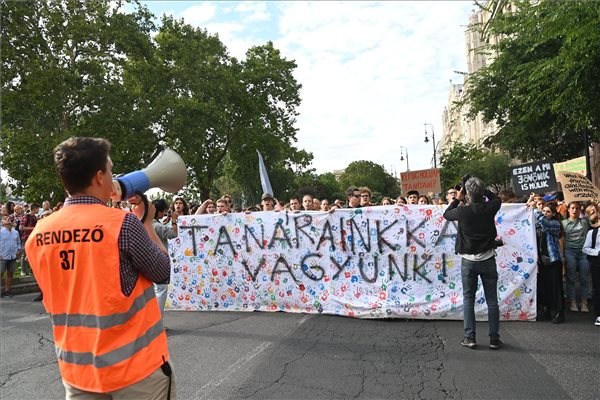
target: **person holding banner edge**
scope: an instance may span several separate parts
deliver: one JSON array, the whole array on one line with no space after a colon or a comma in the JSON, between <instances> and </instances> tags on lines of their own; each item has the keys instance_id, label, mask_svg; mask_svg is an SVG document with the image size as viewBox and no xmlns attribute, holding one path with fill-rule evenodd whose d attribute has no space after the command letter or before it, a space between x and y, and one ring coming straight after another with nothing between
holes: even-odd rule
<instances>
[{"instance_id":1,"label":"person holding banner edge","mask_svg":"<svg viewBox=\"0 0 600 400\"><path fill-rule=\"evenodd\" d=\"M600 207L596 204L589 204L585 212L591 223L591 229L587 233L582 252L587 255L590 266L590 270L592 279L593 293L593 306L595 314L595 326L600 326L600 239L598 236L598 231L600 226L600 222L598 217L600 214Z\"/></svg>"},{"instance_id":2,"label":"person holding banner edge","mask_svg":"<svg viewBox=\"0 0 600 400\"><path fill-rule=\"evenodd\" d=\"M464 322L464 337L460 345L473 349L477 346L476 339L476 324L474 308L478 277L482 280L488 312L489 338L490 336L489 348L493 350L499 349L503 345L499 333L499 309L497 291L498 274L496 265L495 250L498 244L496 240L497 234L495 223L495 216L501 206L501 200L492 192L486 189L485 184L481 179L465 175L461 180L456 197L449 205L444 213L444 218L449 221L458 221L455 249L462 259L461 270L463 290ZM461 201L465 201L465 205L459 206Z\"/></svg>"},{"instance_id":3,"label":"person holding banner edge","mask_svg":"<svg viewBox=\"0 0 600 400\"><path fill-rule=\"evenodd\" d=\"M563 231L556 205L552 202L545 204L541 210L535 207L536 203L534 199L536 194L532 194L528 200L527 205L533 209L536 222L536 232L538 243L538 274L537 291L539 311L536 320L541 321L550 319L552 323L559 324L565 322L563 282L563 254L562 247Z\"/></svg>"}]
</instances>

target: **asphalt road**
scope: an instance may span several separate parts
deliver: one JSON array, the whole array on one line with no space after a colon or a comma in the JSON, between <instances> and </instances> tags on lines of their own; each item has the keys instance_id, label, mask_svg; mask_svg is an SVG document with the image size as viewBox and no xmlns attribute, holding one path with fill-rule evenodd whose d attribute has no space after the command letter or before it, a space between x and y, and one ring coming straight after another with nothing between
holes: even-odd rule
<instances>
[{"instance_id":1,"label":"asphalt road","mask_svg":"<svg viewBox=\"0 0 600 400\"><path fill-rule=\"evenodd\" d=\"M487 347L487 323L478 324L479 348L472 350L461 347L462 321L378 320L363 320L333 316L277 313L187 312L166 312L171 357L175 368L178 399L347 399L351 398L374 399L600 399L600 328L594 326L592 314L568 313L566 324L556 325L546 322L501 322L501 333L505 346L494 352ZM54 354L50 322L41 304L31 302L35 293L0 300L0 399L63 399L64 393Z\"/></svg>"}]
</instances>

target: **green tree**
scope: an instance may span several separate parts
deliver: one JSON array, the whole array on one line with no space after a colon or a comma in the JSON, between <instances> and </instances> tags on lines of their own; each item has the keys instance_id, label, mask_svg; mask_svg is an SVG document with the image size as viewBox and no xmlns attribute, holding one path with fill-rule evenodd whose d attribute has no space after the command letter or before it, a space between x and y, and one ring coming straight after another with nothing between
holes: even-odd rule
<instances>
[{"instance_id":1,"label":"green tree","mask_svg":"<svg viewBox=\"0 0 600 400\"><path fill-rule=\"evenodd\" d=\"M467 174L481 178L488 185L495 189L497 192L508 185L510 179L511 163L510 158L506 154L493 152L473 144L466 144L458 143L442 154L440 161L442 166L441 173L442 190L455 186L459 182L461 177Z\"/></svg>"},{"instance_id":2,"label":"green tree","mask_svg":"<svg viewBox=\"0 0 600 400\"><path fill-rule=\"evenodd\" d=\"M361 187L365 186L369 188L372 192L376 192L384 196L396 197L399 193L399 186L397 180L392 176L386 172L384 166L365 160L351 162L339 179L339 186L344 190L351 186Z\"/></svg>"},{"instance_id":3,"label":"green tree","mask_svg":"<svg viewBox=\"0 0 600 400\"><path fill-rule=\"evenodd\" d=\"M340 186L333 173L329 173L317 174L312 171L308 171L301 174L297 175L295 180L294 195L301 196L307 193L309 193L321 200L326 199L333 201L336 198L344 198L344 192Z\"/></svg>"},{"instance_id":4,"label":"green tree","mask_svg":"<svg viewBox=\"0 0 600 400\"><path fill-rule=\"evenodd\" d=\"M466 101L470 107L471 118L481 111L486 122L496 120L499 127L498 133L487 141L486 145L496 145L523 160L551 159L559 161L582 155L584 150L584 134L593 140L600 140L600 46L600 1L538 2L514 1L516 12L496 13L486 27L486 34L499 38L499 43L484 47L479 51L496 52L496 57L491 64L470 76L467 82Z\"/></svg>"},{"instance_id":5,"label":"green tree","mask_svg":"<svg viewBox=\"0 0 600 400\"><path fill-rule=\"evenodd\" d=\"M1 181L0 182L0 202L4 203L8 201L8 193L7 188L8 188L7 184Z\"/></svg>"},{"instance_id":6,"label":"green tree","mask_svg":"<svg viewBox=\"0 0 600 400\"><path fill-rule=\"evenodd\" d=\"M52 148L70 136L99 136L108 138L113 144L112 156L116 172L128 172L143 166L158 144L165 145L180 153L188 168L188 184L181 193L199 201L224 190L240 189L239 199L251 204L260 198L256 148L263 152L276 192L290 192L295 176L305 170L312 159L312 154L296 148L296 120L300 86L293 77L296 62L284 59L272 43L250 48L242 62L230 56L218 37L166 16L153 42L151 35L156 29L152 22L153 15L137 3L132 13L124 13L120 4L102 0L88 2L71 0L66 2L2 2L2 135L0 141L1 166L17 181L15 195L24 194L28 200L50 199L56 201L65 197L52 164Z\"/></svg>"},{"instance_id":7,"label":"green tree","mask_svg":"<svg viewBox=\"0 0 600 400\"><path fill-rule=\"evenodd\" d=\"M24 195L26 201L38 201L48 198L54 202L64 199L64 192L53 167L52 148L69 136L101 136L109 139L113 144L112 156L116 171L125 172L140 166L145 158L153 151L155 140L149 127L136 111L136 96L122 83L122 73L130 63L153 52L149 33L153 26L147 9L138 5L134 13L122 13L121 2L97 1L35 2L1 1L2 88L0 153L2 157L2 166L16 182L15 195Z\"/></svg>"},{"instance_id":8,"label":"green tree","mask_svg":"<svg viewBox=\"0 0 600 400\"><path fill-rule=\"evenodd\" d=\"M281 190L279 176L291 175L291 166L306 166L312 156L293 147L296 131L294 125L300 100L298 92L300 87L292 75L296 64L283 58L271 43L249 49L243 62L229 56L226 48L217 35L210 35L204 29L191 27L182 20L164 17L159 32L156 36L158 62L154 65L156 72L140 78L157 94L155 127L161 139L181 155L189 169L190 178L202 199L208 198L216 180L225 174L240 186L247 203L255 203L261 195L256 149L263 154L276 190ZM226 157L230 160L228 167L224 169ZM153 77L151 83L147 76Z\"/></svg>"},{"instance_id":9,"label":"green tree","mask_svg":"<svg viewBox=\"0 0 600 400\"><path fill-rule=\"evenodd\" d=\"M230 150L231 157L237 165L232 176L244 190L245 197L251 203L259 202L262 193L259 176L256 149L263 155L276 198L289 198L297 187L294 178L306 171L313 158L312 154L295 147L297 130L294 125L298 114L296 109L300 103L299 91L301 86L294 78L293 73L296 67L295 61L283 58L279 50L275 49L271 41L263 45L250 48L246 54L246 58L241 64L242 68L240 80L243 86L245 114L245 121L238 134L233 138Z\"/></svg>"}]
</instances>

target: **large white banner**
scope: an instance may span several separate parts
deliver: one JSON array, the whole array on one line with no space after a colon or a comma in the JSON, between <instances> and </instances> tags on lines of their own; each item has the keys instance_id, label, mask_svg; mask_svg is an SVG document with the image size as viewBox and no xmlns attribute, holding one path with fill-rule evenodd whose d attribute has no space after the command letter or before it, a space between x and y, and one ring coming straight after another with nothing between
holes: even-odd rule
<instances>
[{"instance_id":1,"label":"large white banner","mask_svg":"<svg viewBox=\"0 0 600 400\"><path fill-rule=\"evenodd\" d=\"M249 214L209 215L179 217L179 236L170 242L171 282L167 304L167 309L193 311L280 311L302 313L320 313L369 318L462 319L462 291L460 259L454 252L456 225L443 219L444 206L381 206L350 210L337 210L331 214L323 212L261 212ZM501 320L534 320L536 307L536 249L534 219L531 212L524 204L502 205L496 217L497 230L506 245L497 249L498 285ZM488 318L481 283L476 296L476 315L479 320Z\"/></svg>"}]
</instances>

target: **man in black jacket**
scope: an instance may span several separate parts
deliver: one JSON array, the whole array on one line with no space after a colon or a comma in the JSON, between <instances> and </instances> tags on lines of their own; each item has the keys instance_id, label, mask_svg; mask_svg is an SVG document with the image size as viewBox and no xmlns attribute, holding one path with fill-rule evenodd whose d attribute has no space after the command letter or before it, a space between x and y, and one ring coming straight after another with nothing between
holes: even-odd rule
<instances>
[{"instance_id":1,"label":"man in black jacket","mask_svg":"<svg viewBox=\"0 0 600 400\"><path fill-rule=\"evenodd\" d=\"M498 277L495 258L496 239L495 216L501 205L501 199L486 188L484 183L480 178L464 176L461 182L461 188L456 197L447 208L444 214L444 218L449 221L458 221L457 235L455 249L462 258L461 272L462 276L464 316L464 338L461 344L467 348L476 348L476 327L474 307L478 279L480 275L483 284L488 311L488 316L490 343L489 347L495 350L502 346L499 336L499 310L497 294L497 283ZM458 206L461 200L466 201L466 205Z\"/></svg>"}]
</instances>

